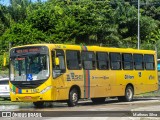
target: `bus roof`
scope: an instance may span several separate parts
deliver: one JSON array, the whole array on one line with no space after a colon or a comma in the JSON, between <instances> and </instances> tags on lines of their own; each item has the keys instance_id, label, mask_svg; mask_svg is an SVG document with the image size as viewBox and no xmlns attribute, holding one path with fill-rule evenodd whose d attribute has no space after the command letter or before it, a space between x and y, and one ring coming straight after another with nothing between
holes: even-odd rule
<instances>
[{"instance_id":1,"label":"bus roof","mask_svg":"<svg viewBox=\"0 0 160 120\"><path fill-rule=\"evenodd\" d=\"M120 48L110 47L106 47L102 46L104 47L98 46L85 46L86 47L88 51L96 51L94 50L99 51L106 51L117 52L132 53L132 52L137 53L153 54L154 54L157 52L153 50L141 50L130 48ZM77 50L82 50L84 46L83 45L75 45L59 44L28 44L30 45L26 45L14 47L12 48L30 47L33 46L46 46L50 48L51 49L62 49Z\"/></svg>"}]
</instances>

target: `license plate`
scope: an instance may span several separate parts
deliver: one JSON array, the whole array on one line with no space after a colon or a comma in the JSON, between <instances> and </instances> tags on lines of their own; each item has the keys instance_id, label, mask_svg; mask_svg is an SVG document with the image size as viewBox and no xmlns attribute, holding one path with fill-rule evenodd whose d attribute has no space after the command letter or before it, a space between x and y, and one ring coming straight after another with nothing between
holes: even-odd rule
<instances>
[{"instance_id":1,"label":"license plate","mask_svg":"<svg viewBox=\"0 0 160 120\"><path fill-rule=\"evenodd\" d=\"M32 99L32 97L30 96L25 96L25 99Z\"/></svg>"}]
</instances>

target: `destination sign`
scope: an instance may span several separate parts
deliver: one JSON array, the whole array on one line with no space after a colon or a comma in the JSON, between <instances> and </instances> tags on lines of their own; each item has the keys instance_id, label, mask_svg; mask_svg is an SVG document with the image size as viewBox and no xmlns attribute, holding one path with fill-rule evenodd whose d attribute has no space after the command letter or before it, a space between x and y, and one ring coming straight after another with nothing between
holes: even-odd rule
<instances>
[{"instance_id":1,"label":"destination sign","mask_svg":"<svg viewBox=\"0 0 160 120\"><path fill-rule=\"evenodd\" d=\"M24 48L20 49L16 49L15 52L16 53L23 53L36 52L40 52L40 48Z\"/></svg>"},{"instance_id":2,"label":"destination sign","mask_svg":"<svg viewBox=\"0 0 160 120\"><path fill-rule=\"evenodd\" d=\"M37 54L49 54L49 50L47 46L26 46L19 48L15 48L11 49L10 53L10 57L20 56L21 55L35 54L39 53ZM23 58L18 57L18 60L22 60Z\"/></svg>"}]
</instances>

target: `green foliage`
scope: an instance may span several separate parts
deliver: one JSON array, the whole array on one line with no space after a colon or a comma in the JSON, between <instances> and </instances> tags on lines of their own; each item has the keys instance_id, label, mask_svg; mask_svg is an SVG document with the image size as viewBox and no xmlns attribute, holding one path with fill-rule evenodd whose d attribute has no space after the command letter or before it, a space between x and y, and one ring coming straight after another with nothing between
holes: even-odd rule
<instances>
[{"instance_id":1,"label":"green foliage","mask_svg":"<svg viewBox=\"0 0 160 120\"><path fill-rule=\"evenodd\" d=\"M9 28L10 25L10 13L9 15L7 7L0 5L0 36L4 33L8 26Z\"/></svg>"},{"instance_id":2,"label":"green foliage","mask_svg":"<svg viewBox=\"0 0 160 120\"><path fill-rule=\"evenodd\" d=\"M7 50L8 48L9 42L13 42L16 45L33 44L34 43L44 43L45 41L45 34L43 32L39 31L35 28L32 28L31 25L30 25L26 23L21 23L23 24L16 23L18 24L13 24L10 29L9 29L5 32L1 38L0 43L1 41L2 48L3 50Z\"/></svg>"},{"instance_id":3,"label":"green foliage","mask_svg":"<svg viewBox=\"0 0 160 120\"><path fill-rule=\"evenodd\" d=\"M130 4L126 3L122 0L123 1L116 2L118 3L114 6L115 8L114 14L115 12L114 20L116 25L117 23L118 29L117 27L118 32L119 40L117 40L122 42L118 45L125 47L135 47L137 40L136 35L137 37L137 26L138 28L137 21L138 21L137 18L137 10L134 6L130 6Z\"/></svg>"},{"instance_id":4,"label":"green foliage","mask_svg":"<svg viewBox=\"0 0 160 120\"><path fill-rule=\"evenodd\" d=\"M27 8L29 6L30 2L29 0L10 0L11 6L8 7L8 9L12 17L12 18L15 22L19 22L24 21L27 15L26 7Z\"/></svg>"}]
</instances>

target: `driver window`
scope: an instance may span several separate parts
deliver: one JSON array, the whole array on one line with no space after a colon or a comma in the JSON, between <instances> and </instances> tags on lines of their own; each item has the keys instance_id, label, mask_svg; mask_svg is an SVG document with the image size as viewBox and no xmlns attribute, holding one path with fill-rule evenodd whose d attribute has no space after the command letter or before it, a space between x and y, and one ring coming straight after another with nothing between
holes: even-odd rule
<instances>
[{"instance_id":1,"label":"driver window","mask_svg":"<svg viewBox=\"0 0 160 120\"><path fill-rule=\"evenodd\" d=\"M59 76L63 73L64 73L66 69L65 68L65 62L64 51L62 50L55 50L57 51L52 51L52 56L53 70L53 78L55 78ZM58 58L59 60L59 65L56 65L55 62L55 58Z\"/></svg>"}]
</instances>

